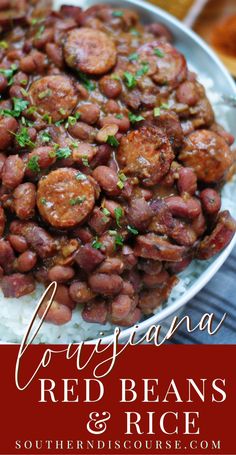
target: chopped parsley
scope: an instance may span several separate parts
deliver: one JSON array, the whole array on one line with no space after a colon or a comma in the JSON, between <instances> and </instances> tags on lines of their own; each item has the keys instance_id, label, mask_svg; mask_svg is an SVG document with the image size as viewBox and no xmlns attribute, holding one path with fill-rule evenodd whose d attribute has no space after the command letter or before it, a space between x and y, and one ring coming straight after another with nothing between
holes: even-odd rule
<instances>
[{"instance_id":1,"label":"chopped parsley","mask_svg":"<svg viewBox=\"0 0 236 455\"><path fill-rule=\"evenodd\" d=\"M139 57L139 55L138 54L134 52L135 53L133 53L128 56L128 59L131 63L133 61L137 61Z\"/></svg>"},{"instance_id":2,"label":"chopped parsley","mask_svg":"<svg viewBox=\"0 0 236 455\"><path fill-rule=\"evenodd\" d=\"M27 127L31 127L33 126L33 122L27 119L23 116L22 115L21 120L22 125L29 126Z\"/></svg>"},{"instance_id":3,"label":"chopped parsley","mask_svg":"<svg viewBox=\"0 0 236 455\"><path fill-rule=\"evenodd\" d=\"M33 172L40 172L41 169L40 168L39 163L38 165L39 156L35 155L33 156L32 156L29 160L27 164L27 168L31 170ZM43 199L45 199L44 197ZM45 201L46 203L46 200Z\"/></svg>"},{"instance_id":4,"label":"chopped parsley","mask_svg":"<svg viewBox=\"0 0 236 455\"><path fill-rule=\"evenodd\" d=\"M123 75L124 81L127 87L131 89L135 88L137 84L137 81L134 75L127 71L125 71Z\"/></svg>"},{"instance_id":5,"label":"chopped parsley","mask_svg":"<svg viewBox=\"0 0 236 455\"><path fill-rule=\"evenodd\" d=\"M28 130L26 127L22 127L20 131L17 133L11 133L15 136L18 143L22 148L25 147L29 146L30 147L34 147L35 145L31 140L29 135Z\"/></svg>"},{"instance_id":6,"label":"chopped parsley","mask_svg":"<svg viewBox=\"0 0 236 455\"><path fill-rule=\"evenodd\" d=\"M82 181L83 181L87 180L87 176L84 174L80 172L78 172L77 176L76 174L76 179Z\"/></svg>"},{"instance_id":7,"label":"chopped parsley","mask_svg":"<svg viewBox=\"0 0 236 455\"><path fill-rule=\"evenodd\" d=\"M111 215L110 211L106 208L104 208L103 207L102 212L105 216L110 216Z\"/></svg>"},{"instance_id":8,"label":"chopped parsley","mask_svg":"<svg viewBox=\"0 0 236 455\"><path fill-rule=\"evenodd\" d=\"M161 58L163 58L165 55L160 49L156 48L154 50L154 54Z\"/></svg>"},{"instance_id":9,"label":"chopped parsley","mask_svg":"<svg viewBox=\"0 0 236 455\"><path fill-rule=\"evenodd\" d=\"M46 205L47 201L45 197L44 197L40 199L40 201L42 205Z\"/></svg>"},{"instance_id":10,"label":"chopped parsley","mask_svg":"<svg viewBox=\"0 0 236 455\"><path fill-rule=\"evenodd\" d=\"M123 209L120 207L116 207L114 211L117 225L119 227L121 227L120 222L121 218L123 217L124 213Z\"/></svg>"},{"instance_id":11,"label":"chopped parsley","mask_svg":"<svg viewBox=\"0 0 236 455\"><path fill-rule=\"evenodd\" d=\"M49 114L45 114L43 117L43 120L47 122L48 124L52 124L52 118Z\"/></svg>"},{"instance_id":12,"label":"chopped parsley","mask_svg":"<svg viewBox=\"0 0 236 455\"><path fill-rule=\"evenodd\" d=\"M156 117L160 116L161 112L161 110L167 110L169 109L169 105L165 103L162 103L160 107L155 107L153 111L154 115L154 117Z\"/></svg>"},{"instance_id":13,"label":"chopped parsley","mask_svg":"<svg viewBox=\"0 0 236 455\"><path fill-rule=\"evenodd\" d=\"M85 167L89 167L88 156L86 155L85 154L82 158L82 163Z\"/></svg>"},{"instance_id":14,"label":"chopped parsley","mask_svg":"<svg viewBox=\"0 0 236 455\"><path fill-rule=\"evenodd\" d=\"M82 204L86 199L86 196L78 196L78 197L70 199L69 203L70 203L71 206L74 206L78 204Z\"/></svg>"},{"instance_id":15,"label":"chopped parsley","mask_svg":"<svg viewBox=\"0 0 236 455\"><path fill-rule=\"evenodd\" d=\"M117 186L119 189L123 189L124 187L124 183L127 179L127 178L124 173L120 173L118 174L119 180L117 184Z\"/></svg>"},{"instance_id":16,"label":"chopped parsley","mask_svg":"<svg viewBox=\"0 0 236 455\"><path fill-rule=\"evenodd\" d=\"M82 84L88 91L92 91L95 90L96 86L95 82L91 81L87 76L87 75L80 71L77 72L77 73L80 80Z\"/></svg>"},{"instance_id":17,"label":"chopped parsley","mask_svg":"<svg viewBox=\"0 0 236 455\"><path fill-rule=\"evenodd\" d=\"M47 143L51 141L52 139L51 135L47 132L45 131L40 134L40 139L43 143Z\"/></svg>"},{"instance_id":18,"label":"chopped parsley","mask_svg":"<svg viewBox=\"0 0 236 455\"><path fill-rule=\"evenodd\" d=\"M36 39L40 39L42 35L45 30L45 26L43 25L41 26L40 26L36 34L35 33L35 37Z\"/></svg>"},{"instance_id":19,"label":"chopped parsley","mask_svg":"<svg viewBox=\"0 0 236 455\"><path fill-rule=\"evenodd\" d=\"M145 119L144 118L142 115L136 115L132 113L129 113L129 119L132 124L137 123L135 122L139 122Z\"/></svg>"},{"instance_id":20,"label":"chopped parsley","mask_svg":"<svg viewBox=\"0 0 236 455\"><path fill-rule=\"evenodd\" d=\"M23 96L28 97L28 92L23 88L21 88L21 92Z\"/></svg>"},{"instance_id":21,"label":"chopped parsley","mask_svg":"<svg viewBox=\"0 0 236 455\"><path fill-rule=\"evenodd\" d=\"M8 43L5 41L0 41L0 48L5 49L9 48L8 47Z\"/></svg>"},{"instance_id":22,"label":"chopped parsley","mask_svg":"<svg viewBox=\"0 0 236 455\"><path fill-rule=\"evenodd\" d=\"M138 235L139 234L138 230L129 225L127 227L128 232L134 235Z\"/></svg>"},{"instance_id":23,"label":"chopped parsley","mask_svg":"<svg viewBox=\"0 0 236 455\"><path fill-rule=\"evenodd\" d=\"M2 74L6 77L8 81L8 85L12 85L13 81L13 77L14 75L17 71L17 65L13 64L12 64L10 68L6 69L0 68L0 74Z\"/></svg>"},{"instance_id":24,"label":"chopped parsley","mask_svg":"<svg viewBox=\"0 0 236 455\"><path fill-rule=\"evenodd\" d=\"M111 75L111 79L115 80L120 81L120 76L114 73L114 74Z\"/></svg>"},{"instance_id":25,"label":"chopped parsley","mask_svg":"<svg viewBox=\"0 0 236 455\"><path fill-rule=\"evenodd\" d=\"M27 85L27 80L25 79L23 79L19 82L23 85Z\"/></svg>"},{"instance_id":26,"label":"chopped parsley","mask_svg":"<svg viewBox=\"0 0 236 455\"><path fill-rule=\"evenodd\" d=\"M30 115L36 112L37 110L37 108L35 106L31 106L31 107L27 109L27 114Z\"/></svg>"},{"instance_id":27,"label":"chopped parsley","mask_svg":"<svg viewBox=\"0 0 236 455\"><path fill-rule=\"evenodd\" d=\"M13 108L12 110L8 109L4 109L0 111L1 115L11 116L16 118L20 117L21 113L26 109L29 104L29 102L23 99L14 97L13 100Z\"/></svg>"},{"instance_id":28,"label":"chopped parsley","mask_svg":"<svg viewBox=\"0 0 236 455\"><path fill-rule=\"evenodd\" d=\"M69 147L65 147L63 148L57 148L57 150L55 152L57 159L62 160L60 159L65 159L71 156L72 153Z\"/></svg>"},{"instance_id":29,"label":"chopped parsley","mask_svg":"<svg viewBox=\"0 0 236 455\"><path fill-rule=\"evenodd\" d=\"M47 89L43 91L38 94L38 98L41 99L43 99L52 95L52 91L51 89Z\"/></svg>"},{"instance_id":30,"label":"chopped parsley","mask_svg":"<svg viewBox=\"0 0 236 455\"><path fill-rule=\"evenodd\" d=\"M138 30L134 28L131 28L130 31L131 35L134 36L140 36L140 34Z\"/></svg>"},{"instance_id":31,"label":"chopped parsley","mask_svg":"<svg viewBox=\"0 0 236 455\"><path fill-rule=\"evenodd\" d=\"M124 12L122 11L113 11L112 14L113 17L122 17L124 14Z\"/></svg>"},{"instance_id":32,"label":"chopped parsley","mask_svg":"<svg viewBox=\"0 0 236 455\"><path fill-rule=\"evenodd\" d=\"M103 246L101 242L99 242L97 236L92 243L92 247L96 249L99 249Z\"/></svg>"},{"instance_id":33,"label":"chopped parsley","mask_svg":"<svg viewBox=\"0 0 236 455\"><path fill-rule=\"evenodd\" d=\"M144 63L143 61L142 66L136 73L136 77L141 77L146 74L148 73L149 69L149 64L145 62Z\"/></svg>"},{"instance_id":34,"label":"chopped parsley","mask_svg":"<svg viewBox=\"0 0 236 455\"><path fill-rule=\"evenodd\" d=\"M39 23L44 21L46 19L42 18L31 18L31 25L35 25Z\"/></svg>"},{"instance_id":35,"label":"chopped parsley","mask_svg":"<svg viewBox=\"0 0 236 455\"><path fill-rule=\"evenodd\" d=\"M122 119L123 118L123 114L117 114L114 116L118 119Z\"/></svg>"},{"instance_id":36,"label":"chopped parsley","mask_svg":"<svg viewBox=\"0 0 236 455\"><path fill-rule=\"evenodd\" d=\"M115 237L115 244L118 246L123 246L124 240L122 236L115 230L109 230L108 232L110 235Z\"/></svg>"},{"instance_id":37,"label":"chopped parsley","mask_svg":"<svg viewBox=\"0 0 236 455\"><path fill-rule=\"evenodd\" d=\"M119 146L119 142L114 135L109 135L107 138L107 142L106 140L107 144L108 144L113 147L117 147Z\"/></svg>"},{"instance_id":38,"label":"chopped parsley","mask_svg":"<svg viewBox=\"0 0 236 455\"><path fill-rule=\"evenodd\" d=\"M55 121L55 126L59 126L58 127L62 124L64 123L64 119L60 120L56 122Z\"/></svg>"}]
</instances>

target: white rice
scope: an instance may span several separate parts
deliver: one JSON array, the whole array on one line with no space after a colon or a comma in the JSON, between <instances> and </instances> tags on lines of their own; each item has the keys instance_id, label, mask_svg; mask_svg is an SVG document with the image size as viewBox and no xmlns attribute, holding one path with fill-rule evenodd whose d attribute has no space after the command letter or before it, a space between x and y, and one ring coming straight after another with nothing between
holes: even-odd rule
<instances>
[{"instance_id":1,"label":"white rice","mask_svg":"<svg viewBox=\"0 0 236 455\"><path fill-rule=\"evenodd\" d=\"M6 343L20 343L31 320L36 307L44 291L43 285L37 285L37 289L33 294L25 296L19 299L5 299L0 289L0 342ZM108 323L103 326L99 324L91 324L87 323L82 319L81 312L81 307L78 306L73 312L72 320L68 323L62 326L58 326L48 323L44 323L34 341L36 343L50 343L59 344L75 342L79 342L85 340L91 340L112 334L114 330L114 326ZM180 281L173 291L168 301L164 306L171 305L185 293L214 260L202 262L194 261L180 276ZM220 96L214 90L213 82L210 78L199 75L199 79L206 89L209 98L215 109L216 116L218 120L225 128L229 130L227 119L230 109L226 106L220 103ZM236 216L235 198L236 190L236 179L226 185L222 193L222 208L226 208L230 210L232 215ZM158 307L157 312L162 311L162 307Z\"/></svg>"}]
</instances>

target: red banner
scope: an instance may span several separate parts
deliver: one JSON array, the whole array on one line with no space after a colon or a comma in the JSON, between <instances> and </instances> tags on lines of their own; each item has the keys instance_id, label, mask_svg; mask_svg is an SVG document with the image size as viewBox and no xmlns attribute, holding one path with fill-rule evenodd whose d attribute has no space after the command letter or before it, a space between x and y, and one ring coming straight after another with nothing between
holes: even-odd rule
<instances>
[{"instance_id":1,"label":"red banner","mask_svg":"<svg viewBox=\"0 0 236 455\"><path fill-rule=\"evenodd\" d=\"M20 357L19 346L1 346L1 407L2 411L0 453L5 455L10 454L172 454L236 454L235 421L234 413L236 401L236 370L235 366L236 346L129 346L115 358L111 348L100 347L102 353L94 352L94 346L85 346L81 349L75 346L39 346L30 346Z\"/></svg>"}]
</instances>

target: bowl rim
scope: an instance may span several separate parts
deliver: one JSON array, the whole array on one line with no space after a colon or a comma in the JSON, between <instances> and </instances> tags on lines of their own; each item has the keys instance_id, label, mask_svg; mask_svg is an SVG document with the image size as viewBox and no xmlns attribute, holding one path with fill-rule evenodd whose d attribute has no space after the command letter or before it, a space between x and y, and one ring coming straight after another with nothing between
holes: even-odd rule
<instances>
[{"instance_id":1,"label":"bowl rim","mask_svg":"<svg viewBox=\"0 0 236 455\"><path fill-rule=\"evenodd\" d=\"M124 342L129 338L136 327L136 335L142 335L150 326L159 324L173 314L177 312L203 288L212 278L223 264L230 254L236 243L236 234L230 243L216 258L212 264L205 270L191 287L180 297L173 303L164 308L157 313L140 323L122 330L119 336L119 343ZM142 0L124 0L124 7L133 6L137 6L147 11L152 12L161 19L163 19L171 25L173 25L184 33L203 49L215 62L225 78L231 91L236 95L236 85L228 71L215 53L204 40L200 37L192 30L188 28L185 24L157 6L147 3ZM98 343L99 339L102 344L110 344L114 338L114 333L103 337L85 341L84 344L93 344ZM103 4L109 4L122 6L123 0L116 1L112 0L103 0ZM89 0L89 6L96 4L96 0ZM73 3L73 0L65 0L69 3ZM80 5L83 6L83 0Z\"/></svg>"}]
</instances>

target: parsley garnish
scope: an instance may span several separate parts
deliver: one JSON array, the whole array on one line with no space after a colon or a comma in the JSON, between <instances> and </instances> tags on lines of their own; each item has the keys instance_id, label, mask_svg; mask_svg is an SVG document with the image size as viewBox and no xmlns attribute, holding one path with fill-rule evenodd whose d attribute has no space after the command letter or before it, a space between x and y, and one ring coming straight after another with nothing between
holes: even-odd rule
<instances>
[{"instance_id":1,"label":"parsley garnish","mask_svg":"<svg viewBox=\"0 0 236 455\"><path fill-rule=\"evenodd\" d=\"M132 113L129 113L129 119L132 124L137 123L135 122L139 122L145 119L144 118L144 117L140 115L136 115Z\"/></svg>"},{"instance_id":2,"label":"parsley garnish","mask_svg":"<svg viewBox=\"0 0 236 455\"><path fill-rule=\"evenodd\" d=\"M16 73L18 68L17 67L15 64L12 64L10 68L6 69L0 68L0 73L4 75L7 79L8 81L8 85L12 85L13 81L13 77L15 73Z\"/></svg>"},{"instance_id":3,"label":"parsley garnish","mask_svg":"<svg viewBox=\"0 0 236 455\"><path fill-rule=\"evenodd\" d=\"M8 47L8 43L5 41L0 41L0 48L5 49L9 48Z\"/></svg>"},{"instance_id":4,"label":"parsley garnish","mask_svg":"<svg viewBox=\"0 0 236 455\"><path fill-rule=\"evenodd\" d=\"M5 109L1 110L0 112L3 116L4 115L15 117L20 117L21 113L26 109L29 103L29 102L23 99L14 97L13 100L13 110Z\"/></svg>"},{"instance_id":5,"label":"parsley garnish","mask_svg":"<svg viewBox=\"0 0 236 455\"><path fill-rule=\"evenodd\" d=\"M133 61L137 61L139 57L140 56L136 53L133 53L128 56L128 60L132 62Z\"/></svg>"},{"instance_id":6,"label":"parsley garnish","mask_svg":"<svg viewBox=\"0 0 236 455\"><path fill-rule=\"evenodd\" d=\"M40 199L40 201L42 205L46 205L47 201L45 197L44 197Z\"/></svg>"},{"instance_id":7,"label":"parsley garnish","mask_svg":"<svg viewBox=\"0 0 236 455\"><path fill-rule=\"evenodd\" d=\"M106 140L107 144L108 144L113 147L117 147L119 146L119 142L114 135L111 135L107 137L107 142Z\"/></svg>"},{"instance_id":8,"label":"parsley garnish","mask_svg":"<svg viewBox=\"0 0 236 455\"><path fill-rule=\"evenodd\" d=\"M28 128L24 127L17 133L11 133L15 136L18 143L22 148L27 146L32 147L36 146L35 145L31 140L27 129Z\"/></svg>"},{"instance_id":9,"label":"parsley garnish","mask_svg":"<svg viewBox=\"0 0 236 455\"><path fill-rule=\"evenodd\" d=\"M58 148L55 152L57 159L62 160L60 159L65 159L71 156L72 153L70 149L68 148L70 147L67 147L63 148Z\"/></svg>"},{"instance_id":10,"label":"parsley garnish","mask_svg":"<svg viewBox=\"0 0 236 455\"><path fill-rule=\"evenodd\" d=\"M51 135L47 132L45 131L40 134L40 138L42 142L47 143L51 141L52 139Z\"/></svg>"},{"instance_id":11,"label":"parsley garnish","mask_svg":"<svg viewBox=\"0 0 236 455\"><path fill-rule=\"evenodd\" d=\"M118 119L122 119L123 118L123 114L117 114L114 116Z\"/></svg>"},{"instance_id":12,"label":"parsley garnish","mask_svg":"<svg viewBox=\"0 0 236 455\"><path fill-rule=\"evenodd\" d=\"M149 64L145 62L144 63L143 61L142 66L136 73L136 76L139 77L140 77L146 74L149 70Z\"/></svg>"},{"instance_id":13,"label":"parsley garnish","mask_svg":"<svg viewBox=\"0 0 236 455\"><path fill-rule=\"evenodd\" d=\"M122 17L124 15L123 11L113 11L112 14L113 17Z\"/></svg>"},{"instance_id":14,"label":"parsley garnish","mask_svg":"<svg viewBox=\"0 0 236 455\"><path fill-rule=\"evenodd\" d=\"M131 89L132 89L137 86L137 81L134 75L127 71L125 71L123 75L124 79L124 81L127 87Z\"/></svg>"},{"instance_id":15,"label":"parsley garnish","mask_svg":"<svg viewBox=\"0 0 236 455\"><path fill-rule=\"evenodd\" d=\"M162 108L163 110L167 110L169 109L169 105L165 103L162 103L160 107L155 107L153 111L154 115L154 117L156 117L160 116Z\"/></svg>"},{"instance_id":16,"label":"parsley garnish","mask_svg":"<svg viewBox=\"0 0 236 455\"><path fill-rule=\"evenodd\" d=\"M35 155L33 156L29 159L29 160L27 164L27 168L31 170L33 172L40 172L41 169L40 168L39 163L38 165L39 156Z\"/></svg>"},{"instance_id":17,"label":"parsley garnish","mask_svg":"<svg viewBox=\"0 0 236 455\"><path fill-rule=\"evenodd\" d=\"M51 89L47 89L43 91L38 94L38 98L41 99L43 99L52 95L52 91Z\"/></svg>"},{"instance_id":18,"label":"parsley garnish","mask_svg":"<svg viewBox=\"0 0 236 455\"><path fill-rule=\"evenodd\" d=\"M78 196L78 197L70 199L69 203L70 203L71 206L74 206L78 204L82 204L86 199L86 196Z\"/></svg>"},{"instance_id":19,"label":"parsley garnish","mask_svg":"<svg viewBox=\"0 0 236 455\"><path fill-rule=\"evenodd\" d=\"M99 242L97 236L94 241L92 243L92 247L96 249L99 249L103 246L101 242Z\"/></svg>"},{"instance_id":20,"label":"parsley garnish","mask_svg":"<svg viewBox=\"0 0 236 455\"><path fill-rule=\"evenodd\" d=\"M129 225L127 227L128 232L134 235L138 235L139 234L138 230Z\"/></svg>"},{"instance_id":21,"label":"parsley garnish","mask_svg":"<svg viewBox=\"0 0 236 455\"><path fill-rule=\"evenodd\" d=\"M117 225L119 227L121 227L120 222L121 218L123 217L124 213L123 209L120 207L116 207L114 211Z\"/></svg>"},{"instance_id":22,"label":"parsley garnish","mask_svg":"<svg viewBox=\"0 0 236 455\"><path fill-rule=\"evenodd\" d=\"M95 90L96 86L96 84L87 77L87 75L80 71L77 72L77 73L80 80L83 86L89 91L91 91Z\"/></svg>"},{"instance_id":23,"label":"parsley garnish","mask_svg":"<svg viewBox=\"0 0 236 455\"><path fill-rule=\"evenodd\" d=\"M44 120L49 124L53 123L52 122L52 118L49 114L45 114L43 117L43 121Z\"/></svg>"},{"instance_id":24,"label":"parsley garnish","mask_svg":"<svg viewBox=\"0 0 236 455\"><path fill-rule=\"evenodd\" d=\"M119 180L117 184L117 187L121 189L125 188L124 187L124 183L127 179L127 178L124 173L120 173L118 174Z\"/></svg>"},{"instance_id":25,"label":"parsley garnish","mask_svg":"<svg viewBox=\"0 0 236 455\"><path fill-rule=\"evenodd\" d=\"M89 167L89 164L87 155L84 155L82 158L82 163L85 167Z\"/></svg>"},{"instance_id":26,"label":"parsley garnish","mask_svg":"<svg viewBox=\"0 0 236 455\"><path fill-rule=\"evenodd\" d=\"M119 246L123 246L124 239L123 238L116 230L109 230L108 232L110 235L115 237L115 244Z\"/></svg>"},{"instance_id":27,"label":"parsley garnish","mask_svg":"<svg viewBox=\"0 0 236 455\"><path fill-rule=\"evenodd\" d=\"M105 216L110 216L111 213L110 212L107 208L103 208L102 211Z\"/></svg>"},{"instance_id":28,"label":"parsley garnish","mask_svg":"<svg viewBox=\"0 0 236 455\"><path fill-rule=\"evenodd\" d=\"M154 54L160 57L161 58L165 57L164 56L164 54L160 49L156 48L154 50Z\"/></svg>"},{"instance_id":29,"label":"parsley garnish","mask_svg":"<svg viewBox=\"0 0 236 455\"><path fill-rule=\"evenodd\" d=\"M36 39L39 39L42 35L45 30L45 26L43 25L41 26L40 26L35 36Z\"/></svg>"},{"instance_id":30,"label":"parsley garnish","mask_svg":"<svg viewBox=\"0 0 236 455\"><path fill-rule=\"evenodd\" d=\"M84 174L80 172L78 172L77 176L76 174L76 179L82 181L87 180L87 176Z\"/></svg>"},{"instance_id":31,"label":"parsley garnish","mask_svg":"<svg viewBox=\"0 0 236 455\"><path fill-rule=\"evenodd\" d=\"M139 31L134 28L131 28L130 31L131 35L136 36L140 36L140 33L138 32Z\"/></svg>"}]
</instances>

